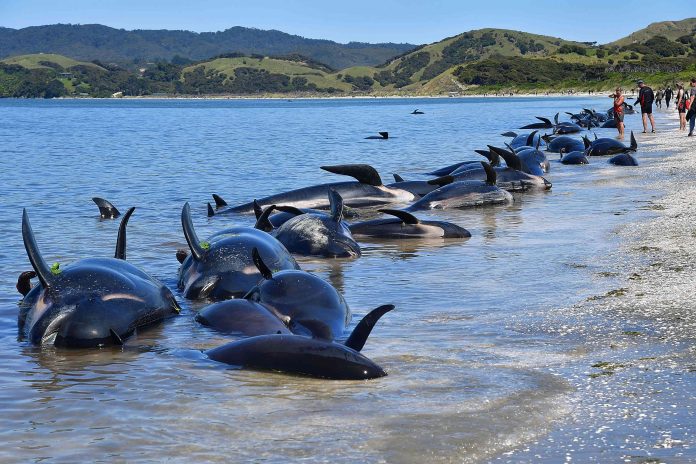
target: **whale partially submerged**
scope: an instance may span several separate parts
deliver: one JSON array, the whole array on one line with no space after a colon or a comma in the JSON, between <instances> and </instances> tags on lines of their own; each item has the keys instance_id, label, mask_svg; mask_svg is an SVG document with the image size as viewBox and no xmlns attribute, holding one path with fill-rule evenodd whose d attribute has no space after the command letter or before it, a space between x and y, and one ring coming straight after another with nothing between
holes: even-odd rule
<instances>
[{"instance_id":1,"label":"whale partially submerged","mask_svg":"<svg viewBox=\"0 0 696 464\"><path fill-rule=\"evenodd\" d=\"M397 239L424 238L471 238L471 232L451 222L442 221L422 220L410 213L402 210L383 209L379 211L392 217L381 218L350 224L350 229L354 236L363 237Z\"/></svg>"},{"instance_id":2,"label":"whale partially submerged","mask_svg":"<svg viewBox=\"0 0 696 464\"><path fill-rule=\"evenodd\" d=\"M126 261L126 225L135 208L130 208L121 221L114 258L88 258L79 260L63 268L57 264L49 268L39 251L29 220L27 210L23 211L22 232L25 248L34 271L28 274L23 273L24 282L17 287L27 292L20 306L18 321L21 336L34 344L51 345L62 347L97 347L109 345L122 345L126 339L139 330L178 314L180 309L171 291L160 282ZM33 275L39 278L39 284L29 290L27 280Z\"/></svg>"},{"instance_id":3,"label":"whale partially submerged","mask_svg":"<svg viewBox=\"0 0 696 464\"><path fill-rule=\"evenodd\" d=\"M590 142L590 146L586 150L587 156L610 156L625 153L629 153L637 151L638 145L633 132L631 132L630 141L630 146L626 146L620 141L613 138L595 138L595 141Z\"/></svg>"},{"instance_id":4,"label":"whale partially submerged","mask_svg":"<svg viewBox=\"0 0 696 464\"><path fill-rule=\"evenodd\" d=\"M361 320L344 344L318 336L310 337L299 335L264 335L248 338L234 342L206 351L208 358L215 361L244 368L267 370L337 380L365 380L386 376L386 372L378 365L360 353L375 324L385 314L394 309L394 305L384 305L373 310Z\"/></svg>"},{"instance_id":5,"label":"whale partially submerged","mask_svg":"<svg viewBox=\"0 0 696 464\"><path fill-rule=\"evenodd\" d=\"M410 192L397 188L388 187L383 184L378 172L371 166L363 164L350 164L348 165L322 166L321 169L335 174L351 176L357 180L353 181L328 183L292 190L255 200L263 208L273 205L279 205L292 206L298 208L314 208L325 209L329 207L328 195L331 188L340 194L347 206L354 208L377 206L399 203L406 203L414 200L415 196ZM247 203L217 211L215 214L238 213L249 213L254 211L254 202Z\"/></svg>"}]
</instances>

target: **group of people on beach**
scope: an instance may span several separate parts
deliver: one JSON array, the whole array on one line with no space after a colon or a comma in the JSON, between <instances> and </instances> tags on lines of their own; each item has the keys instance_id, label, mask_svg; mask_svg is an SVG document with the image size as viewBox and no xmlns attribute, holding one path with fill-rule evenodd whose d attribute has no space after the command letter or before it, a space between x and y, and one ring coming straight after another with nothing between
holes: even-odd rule
<instances>
[{"instance_id":1,"label":"group of people on beach","mask_svg":"<svg viewBox=\"0 0 696 464\"><path fill-rule=\"evenodd\" d=\"M638 97L634 105L640 104L643 126L643 133L647 133L649 120L651 127L651 132L655 134L655 122L652 112L654 103L661 109L663 97L668 109L672 97L675 97L676 108L680 118L680 130L686 130L687 120L689 124L689 131L688 136L694 136L694 129L696 125L696 106L694 102L696 98L696 77L690 80L690 92L680 83L676 83L677 91L675 95L670 86L663 90L659 89L656 93L641 80L636 81L639 89ZM624 137L624 111L626 104L622 88L617 86L614 94L608 96L614 100L613 113L620 139Z\"/></svg>"}]
</instances>

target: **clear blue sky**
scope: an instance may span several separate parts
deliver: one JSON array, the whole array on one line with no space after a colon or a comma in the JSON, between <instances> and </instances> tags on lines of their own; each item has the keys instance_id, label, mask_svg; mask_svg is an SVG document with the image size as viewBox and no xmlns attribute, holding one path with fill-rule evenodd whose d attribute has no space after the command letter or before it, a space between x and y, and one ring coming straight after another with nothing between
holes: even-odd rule
<instances>
[{"instance_id":1,"label":"clear blue sky","mask_svg":"<svg viewBox=\"0 0 696 464\"><path fill-rule=\"evenodd\" d=\"M13 28L60 23L85 24L97 23L123 29L182 29L200 32L223 30L233 26L255 27L261 29L274 29L311 38L328 39L343 43L351 41L429 43L473 29L488 27L514 29L580 41L610 42L656 21L677 20L696 15L693 0L619 1L576 0L572 1L454 0L345 0L340 2L328 0L197 0L0 0L0 26Z\"/></svg>"}]
</instances>

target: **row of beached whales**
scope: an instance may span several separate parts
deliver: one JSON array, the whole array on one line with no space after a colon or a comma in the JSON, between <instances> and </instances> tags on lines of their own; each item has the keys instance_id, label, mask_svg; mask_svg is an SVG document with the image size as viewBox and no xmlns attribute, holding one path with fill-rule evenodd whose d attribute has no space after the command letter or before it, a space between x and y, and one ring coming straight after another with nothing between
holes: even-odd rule
<instances>
[{"instance_id":1,"label":"row of beached whales","mask_svg":"<svg viewBox=\"0 0 696 464\"><path fill-rule=\"evenodd\" d=\"M210 359L235 366L336 379L367 379L387 375L382 368L360 353L376 322L394 307L386 304L367 313L344 342L340 341L353 316L343 296L330 284L311 273L301 270L293 255L358 258L361 254L359 238L403 239L420 238L466 239L472 235L463 227L444 221L428 221L417 218L413 212L431 209L480 207L511 203L513 193L551 189L551 184L542 175L551 168L545 152L559 152L567 164L585 164L590 156L630 157L638 146L632 133L630 147L614 139L600 138L579 140L559 133L568 133L568 125L561 126L556 119L551 135L537 132L502 134L513 138L506 148L492 146L478 151L488 162L464 161L431 171L431 179L406 181L395 174L395 182L384 186L378 172L369 165L358 164L321 167L328 172L354 177L353 181L326 183L284 192L232 207L218 195L213 195L215 206L208 204L208 216L256 214L255 225L224 228L202 241L196 234L188 202L181 210L181 224L189 250L176 250L179 263L178 286L185 299L214 302L197 313L195 320L209 328L241 338L205 352ZM64 267L47 264L39 250L25 209L22 221L23 241L33 270L20 274L16 288L23 295L18 320L20 337L34 344L68 347L93 347L120 345L137 331L180 313L180 308L172 292L160 282L126 261L126 226L135 208L131 208L121 219L114 258L86 258ZM121 214L108 200L94 198L103 219L115 219ZM619 159L616 164L637 165ZM387 216L369 219L380 212Z\"/></svg>"}]
</instances>

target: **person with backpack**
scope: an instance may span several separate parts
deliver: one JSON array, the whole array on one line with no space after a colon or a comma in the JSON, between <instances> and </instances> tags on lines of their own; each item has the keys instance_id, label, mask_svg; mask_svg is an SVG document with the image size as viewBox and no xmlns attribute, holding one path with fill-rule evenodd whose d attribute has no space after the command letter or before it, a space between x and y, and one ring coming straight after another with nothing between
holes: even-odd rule
<instances>
[{"instance_id":1,"label":"person with backpack","mask_svg":"<svg viewBox=\"0 0 696 464\"><path fill-rule=\"evenodd\" d=\"M634 104L640 103L644 130L643 133L647 133L647 121L649 118L652 128L652 132L655 133L655 124L652 112L652 107L654 100L654 92L650 87L646 86L643 80L638 80L637 82L639 89L638 99L636 100Z\"/></svg>"},{"instance_id":2,"label":"person with backpack","mask_svg":"<svg viewBox=\"0 0 696 464\"><path fill-rule=\"evenodd\" d=\"M686 106L687 96L683 86L681 83L677 83L676 104L679 117L680 125L679 130L686 130L686 120L685 116L686 112Z\"/></svg>"}]
</instances>

